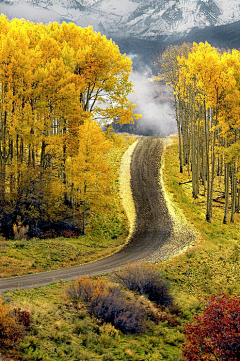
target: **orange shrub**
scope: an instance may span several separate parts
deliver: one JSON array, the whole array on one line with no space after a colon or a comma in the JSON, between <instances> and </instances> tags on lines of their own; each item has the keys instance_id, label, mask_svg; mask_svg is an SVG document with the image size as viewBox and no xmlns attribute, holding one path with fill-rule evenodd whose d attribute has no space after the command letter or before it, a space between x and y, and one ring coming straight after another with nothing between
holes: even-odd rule
<instances>
[{"instance_id":1,"label":"orange shrub","mask_svg":"<svg viewBox=\"0 0 240 361\"><path fill-rule=\"evenodd\" d=\"M14 317L11 316L11 313L7 306L3 305L1 299L0 302L0 348L7 348L5 347L13 346L18 339L23 335L23 328L17 321Z\"/></svg>"},{"instance_id":2,"label":"orange shrub","mask_svg":"<svg viewBox=\"0 0 240 361\"><path fill-rule=\"evenodd\" d=\"M100 293L103 293L106 287L102 281L93 281L88 277L81 277L83 278L79 278L76 282L71 283L67 290L68 295L73 299L85 302L90 302L94 296Z\"/></svg>"}]
</instances>

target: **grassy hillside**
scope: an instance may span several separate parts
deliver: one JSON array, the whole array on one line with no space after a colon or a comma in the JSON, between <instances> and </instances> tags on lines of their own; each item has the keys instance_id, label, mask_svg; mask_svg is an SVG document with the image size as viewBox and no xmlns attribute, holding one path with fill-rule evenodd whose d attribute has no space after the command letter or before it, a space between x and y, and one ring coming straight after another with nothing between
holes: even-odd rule
<instances>
[{"instance_id":1,"label":"grassy hillside","mask_svg":"<svg viewBox=\"0 0 240 361\"><path fill-rule=\"evenodd\" d=\"M23 342L20 343L20 348L18 359L22 356L24 360L39 360L50 361L55 360L68 361L103 360L101 361L130 360L140 360L144 361L149 360L181 360L181 344L184 338L182 332L184 320L178 319L179 325L173 327L168 324L166 313L162 314L167 319L158 324L148 321L148 332L142 334L130 335L126 335L116 329L108 323L103 323L94 316L88 314L85 304L80 302L76 309L66 296L66 284L58 284L43 288L25 291L17 291L12 294L8 293L7 297L12 306L14 304L30 311L32 318L32 323L29 331Z\"/></svg>"},{"instance_id":2,"label":"grassy hillside","mask_svg":"<svg viewBox=\"0 0 240 361\"><path fill-rule=\"evenodd\" d=\"M165 154L165 161L164 180L166 189L170 198L183 212L189 222L189 226L193 225L198 231L200 235L201 241L182 255L162 264L160 267L171 282L177 293L185 293L189 295L204 297L212 294L225 293L232 295L240 295L240 284L239 280L240 268L240 235L239 231L240 215L236 214L236 223L224 225L222 222L222 211L219 207L219 203L215 203L213 209L213 218L212 223L206 222L204 209L205 209L204 197L202 196L194 200L191 194L191 183L179 184L191 180L186 169L183 174L179 174L177 138L174 137L172 145L167 150Z\"/></svg>"},{"instance_id":3,"label":"grassy hillside","mask_svg":"<svg viewBox=\"0 0 240 361\"><path fill-rule=\"evenodd\" d=\"M200 312L202 306L199 300L212 294L225 292L231 295L239 294L239 224L223 226L215 208L214 223L208 224L204 219L203 206L191 198L191 191L189 185L179 185L179 182L188 181L188 174L178 175L178 152L177 143L174 138L173 145L166 150L165 157L164 183L169 196L183 211L190 224L196 227L200 233L202 239L184 254L158 265L169 282L177 311L162 307L158 308L158 319L155 323L150 316L147 320L147 332L140 334L126 335L108 323L104 323L88 312L87 304L83 302L73 303L67 294L68 283L61 283L37 289L8 292L5 299L11 308L18 307L31 312L32 323L27 334L17 350L8 350L13 360L42 360L46 361L55 360L63 361L90 360L112 361L119 360L156 361L163 360L178 361L182 360L181 346L185 339L184 329L186 324L192 320L194 315ZM128 299L135 297L137 305L141 302L146 303L135 293L129 292ZM112 283L111 279L104 277L94 277L99 282ZM147 304L152 310L156 306Z\"/></svg>"}]
</instances>

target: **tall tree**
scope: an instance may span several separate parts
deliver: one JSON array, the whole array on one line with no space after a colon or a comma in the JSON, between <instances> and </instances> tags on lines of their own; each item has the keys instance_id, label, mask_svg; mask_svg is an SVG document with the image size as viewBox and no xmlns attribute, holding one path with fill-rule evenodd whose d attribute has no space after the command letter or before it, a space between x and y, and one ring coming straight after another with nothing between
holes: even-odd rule
<instances>
[{"instance_id":1,"label":"tall tree","mask_svg":"<svg viewBox=\"0 0 240 361\"><path fill-rule=\"evenodd\" d=\"M89 126L90 118L107 123L117 118L121 123L132 122L134 105L130 103L127 97L132 90L132 85L129 79L131 68L131 60L121 53L113 42L90 28L83 29L73 24L62 24L52 23L48 25L37 24L15 19L9 22L3 14L0 18L0 205L2 213L0 221L5 222L12 226L20 216L21 223L35 223L37 229L42 216L50 221L60 219L63 213L72 212L73 206L70 195L70 184L67 164L76 156L80 157L81 142L85 143L82 132L88 132L84 136L91 136L95 128ZM97 136L99 141L99 149L106 147L104 137ZM86 173L83 167L80 172ZM77 173L80 179L82 173Z\"/></svg>"}]
</instances>

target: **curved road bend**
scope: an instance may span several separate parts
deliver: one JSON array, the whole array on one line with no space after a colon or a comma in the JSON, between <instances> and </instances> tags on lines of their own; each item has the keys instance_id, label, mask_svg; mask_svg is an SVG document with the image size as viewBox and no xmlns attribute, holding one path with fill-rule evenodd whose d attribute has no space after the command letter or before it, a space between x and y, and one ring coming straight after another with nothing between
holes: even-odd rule
<instances>
[{"instance_id":1,"label":"curved road bend","mask_svg":"<svg viewBox=\"0 0 240 361\"><path fill-rule=\"evenodd\" d=\"M163 139L154 137L144 137L138 143L135 149L132 157L131 168L132 187L133 197L135 203L137 220L136 225L136 229L130 241L120 250L114 254L100 260L89 263L68 268L34 274L30 274L22 276L0 279L0 293L7 290L22 289L44 286L54 282L72 280L84 275L94 275L111 271L129 262L134 262L146 258L158 249L167 241L170 236L172 228L170 217L159 182L159 168L161 165L161 158L164 148L164 143Z\"/></svg>"}]
</instances>

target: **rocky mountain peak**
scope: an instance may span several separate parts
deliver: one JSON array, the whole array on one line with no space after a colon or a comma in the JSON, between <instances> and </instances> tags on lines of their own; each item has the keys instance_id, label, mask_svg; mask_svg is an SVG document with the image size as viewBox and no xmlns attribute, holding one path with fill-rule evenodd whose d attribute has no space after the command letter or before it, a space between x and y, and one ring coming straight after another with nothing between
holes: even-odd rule
<instances>
[{"instance_id":1,"label":"rocky mountain peak","mask_svg":"<svg viewBox=\"0 0 240 361\"><path fill-rule=\"evenodd\" d=\"M132 36L139 38L149 38L154 39L161 35L169 35L187 32L196 27L201 28L213 25L215 26L227 24L240 20L240 5L239 0L129 0L22 0L0 0L0 10L10 18L17 17L23 17L35 21L41 21L46 23L50 21L72 21L82 26L92 25L96 31L100 30L109 36L127 37Z\"/></svg>"}]
</instances>

